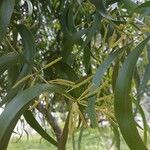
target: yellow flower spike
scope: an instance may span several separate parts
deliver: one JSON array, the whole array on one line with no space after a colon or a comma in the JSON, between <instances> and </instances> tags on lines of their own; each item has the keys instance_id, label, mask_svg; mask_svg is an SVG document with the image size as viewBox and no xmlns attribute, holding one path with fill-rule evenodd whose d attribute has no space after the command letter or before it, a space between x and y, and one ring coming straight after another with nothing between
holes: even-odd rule
<instances>
[{"instance_id":1,"label":"yellow flower spike","mask_svg":"<svg viewBox=\"0 0 150 150\"><path fill-rule=\"evenodd\" d=\"M69 92L77 88L78 88L83 85L89 82L93 77L93 76L94 75L90 76L86 79L76 84L70 89L66 92Z\"/></svg>"},{"instance_id":2,"label":"yellow flower spike","mask_svg":"<svg viewBox=\"0 0 150 150\"><path fill-rule=\"evenodd\" d=\"M42 70L46 69L50 67L61 60L62 60L62 57L60 57L58 58L44 66L41 70Z\"/></svg>"},{"instance_id":3,"label":"yellow flower spike","mask_svg":"<svg viewBox=\"0 0 150 150\"><path fill-rule=\"evenodd\" d=\"M15 88L16 87L21 83L27 80L31 77L33 77L32 73L31 75L28 75L23 78L17 82L15 84L12 88Z\"/></svg>"},{"instance_id":4,"label":"yellow flower spike","mask_svg":"<svg viewBox=\"0 0 150 150\"><path fill-rule=\"evenodd\" d=\"M69 133L72 134L77 126L78 124L79 119L78 106L76 102L72 104L72 108L70 113L69 124Z\"/></svg>"},{"instance_id":5,"label":"yellow flower spike","mask_svg":"<svg viewBox=\"0 0 150 150\"><path fill-rule=\"evenodd\" d=\"M113 44L115 43L116 39L116 35L115 31L114 31L112 36L110 37L108 41L109 41L109 48L113 48Z\"/></svg>"},{"instance_id":6,"label":"yellow flower spike","mask_svg":"<svg viewBox=\"0 0 150 150\"><path fill-rule=\"evenodd\" d=\"M37 107L40 102L41 101L37 100L39 101L35 100L34 104L28 109L31 110Z\"/></svg>"},{"instance_id":7,"label":"yellow flower spike","mask_svg":"<svg viewBox=\"0 0 150 150\"><path fill-rule=\"evenodd\" d=\"M55 80L51 80L47 82L57 84L61 85L64 85L70 87L72 87L76 84L74 82L67 80L61 79L57 79Z\"/></svg>"}]
</instances>

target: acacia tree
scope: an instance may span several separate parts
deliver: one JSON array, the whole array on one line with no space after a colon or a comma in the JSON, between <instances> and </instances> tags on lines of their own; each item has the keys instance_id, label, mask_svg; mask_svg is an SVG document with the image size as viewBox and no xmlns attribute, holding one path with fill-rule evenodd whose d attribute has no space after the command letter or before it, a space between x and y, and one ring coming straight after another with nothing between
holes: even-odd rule
<instances>
[{"instance_id":1,"label":"acacia tree","mask_svg":"<svg viewBox=\"0 0 150 150\"><path fill-rule=\"evenodd\" d=\"M0 91L0 95L1 99L0 104L4 109L0 117L0 146L2 150L6 149L15 126L22 114L28 124L39 133L42 137L61 150L65 149L68 133L74 131L75 128L88 127L87 121L90 121L90 127L98 127L99 116L104 115L113 127L116 138L116 145L118 149L120 148L119 139L119 129L128 146L132 150L147 150L146 146L147 132L147 125L143 111L140 105L140 100L143 94L148 92L148 86L150 67L150 61L149 46L148 42L150 38L149 33L149 26L150 2L136 3L130 0L92 0L88 1L80 0L55 0L51 1L47 0L44 1L40 0L1 0L0 5ZM37 110L43 114L43 118L50 124L56 137L50 136L40 125L34 117L34 110ZM144 139L143 141L137 129L138 124L133 120L138 111L142 115L144 127L143 126ZM51 112L59 112L67 114L64 126L62 130Z\"/></svg>"}]
</instances>

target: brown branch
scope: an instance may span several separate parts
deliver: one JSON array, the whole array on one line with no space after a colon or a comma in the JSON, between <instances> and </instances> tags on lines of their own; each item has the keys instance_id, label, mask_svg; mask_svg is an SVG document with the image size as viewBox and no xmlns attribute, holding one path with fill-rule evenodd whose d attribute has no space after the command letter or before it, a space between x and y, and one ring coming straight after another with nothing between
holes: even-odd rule
<instances>
[{"instance_id":1,"label":"brown branch","mask_svg":"<svg viewBox=\"0 0 150 150\"><path fill-rule=\"evenodd\" d=\"M62 131L59 125L58 124L58 123L56 119L51 113L48 109L46 109L40 102L38 106L37 107L37 108L39 111L40 112L44 115L47 121L51 126L54 132L57 139L58 144L59 143L62 133Z\"/></svg>"}]
</instances>

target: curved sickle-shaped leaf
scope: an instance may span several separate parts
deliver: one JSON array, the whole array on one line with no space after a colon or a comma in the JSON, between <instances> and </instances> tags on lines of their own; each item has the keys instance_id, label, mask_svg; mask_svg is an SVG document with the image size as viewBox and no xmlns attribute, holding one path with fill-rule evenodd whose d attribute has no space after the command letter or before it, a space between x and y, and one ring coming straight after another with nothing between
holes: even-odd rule
<instances>
[{"instance_id":1,"label":"curved sickle-shaped leaf","mask_svg":"<svg viewBox=\"0 0 150 150\"><path fill-rule=\"evenodd\" d=\"M0 145L2 150L6 150L7 148L10 137L17 122L20 117L24 112L26 110L27 110L30 103L36 97L43 92L47 91L52 92L56 92L62 94L66 94L64 90L59 86L48 84L38 84L40 85L36 85L27 89L22 92L20 92L17 96L13 98L13 100L8 103L0 117ZM70 96L69 94L66 96Z\"/></svg>"},{"instance_id":2,"label":"curved sickle-shaped leaf","mask_svg":"<svg viewBox=\"0 0 150 150\"><path fill-rule=\"evenodd\" d=\"M24 54L25 60L28 62L26 63L25 63L23 67L20 75L19 76L18 80L29 74L31 72L33 63L34 62L34 58L36 50L35 42L32 34L27 28L25 25L19 25L17 28L21 36L24 50Z\"/></svg>"},{"instance_id":3,"label":"curved sickle-shaped leaf","mask_svg":"<svg viewBox=\"0 0 150 150\"><path fill-rule=\"evenodd\" d=\"M24 58L26 62L25 62L21 71L17 80L19 80L24 77L30 73L31 73L32 69L32 66L34 61L34 57L36 52L36 48L33 36L31 32L29 31L25 25L18 25L17 28L22 38L22 42L24 50ZM22 87L23 84L24 86L24 82L21 83L16 87L14 89L10 89L9 92L4 99L0 102L0 106L1 106L7 102L9 102L16 94ZM22 55L21 57L23 57Z\"/></svg>"},{"instance_id":4,"label":"curved sickle-shaped leaf","mask_svg":"<svg viewBox=\"0 0 150 150\"><path fill-rule=\"evenodd\" d=\"M17 28L22 38L22 41L24 50L24 59L23 57L21 54L11 54L0 57L0 67L5 66L9 64L10 66L13 62L13 64L18 62L18 59L24 61L25 58L25 60L26 62L23 67L19 77L18 80L27 75L31 72L33 61L34 63L34 58L36 50L36 48L33 36L31 32L29 31L25 25L18 25Z\"/></svg>"},{"instance_id":5,"label":"curved sickle-shaped leaf","mask_svg":"<svg viewBox=\"0 0 150 150\"><path fill-rule=\"evenodd\" d=\"M93 85L91 89L90 88L90 92L91 92L100 86L102 79L104 75L104 74L110 66L115 59L124 51L128 48L129 45L126 45L126 46L117 50L108 56L108 57L98 68L94 77L93 78L93 82L92 80ZM91 121L91 122L93 126L94 127L98 126L97 125L95 109L95 101L96 97L94 96L93 96L89 98L88 101L87 112Z\"/></svg>"},{"instance_id":6,"label":"curved sickle-shaped leaf","mask_svg":"<svg viewBox=\"0 0 150 150\"><path fill-rule=\"evenodd\" d=\"M130 93L132 77L134 73L134 69L139 56L150 38L150 37L148 37L135 48L128 56L119 72L119 74L116 82L115 93L115 102L114 100L115 113L120 129L123 136L126 142L130 148L132 150L147 150L147 149L141 139L137 129L135 123L132 111L132 104L130 100L129 99L129 93Z\"/></svg>"},{"instance_id":7,"label":"curved sickle-shaped leaf","mask_svg":"<svg viewBox=\"0 0 150 150\"><path fill-rule=\"evenodd\" d=\"M15 0L1 0L0 5L0 41L1 41L7 30L7 28L9 24L13 11L14 10Z\"/></svg>"},{"instance_id":8,"label":"curved sickle-shaped leaf","mask_svg":"<svg viewBox=\"0 0 150 150\"><path fill-rule=\"evenodd\" d=\"M55 146L58 146L58 144L53 138L48 135L46 131L42 128L33 115L31 111L28 110L24 112L24 117L28 124L36 131L46 140Z\"/></svg>"},{"instance_id":9,"label":"curved sickle-shaped leaf","mask_svg":"<svg viewBox=\"0 0 150 150\"><path fill-rule=\"evenodd\" d=\"M110 54L106 60L99 66L96 72L94 78L93 76L93 81L92 82L95 88L99 87L101 83L102 79L102 78L104 75L104 74L110 66L115 59L124 51L128 49L126 48L128 48L130 44L129 44L125 46L121 48L120 48L114 52Z\"/></svg>"},{"instance_id":10,"label":"curved sickle-shaped leaf","mask_svg":"<svg viewBox=\"0 0 150 150\"><path fill-rule=\"evenodd\" d=\"M32 34L27 28L25 25L18 25L17 28L22 38L22 42L24 50L24 58L21 57L23 57L21 54L20 59L25 60L25 64L24 64L22 69L19 75L18 80L19 80L29 74L32 70L32 66L34 61L34 57L36 52L36 49L34 39ZM16 87L10 90L3 100L0 102L0 106L1 106L7 102L9 102L16 94L22 87L24 84L24 82L23 82ZM11 57L10 61L12 59ZM8 62L11 63L11 62L12 61ZM16 57L15 55L14 57ZM5 56L4 57L5 59Z\"/></svg>"}]
</instances>

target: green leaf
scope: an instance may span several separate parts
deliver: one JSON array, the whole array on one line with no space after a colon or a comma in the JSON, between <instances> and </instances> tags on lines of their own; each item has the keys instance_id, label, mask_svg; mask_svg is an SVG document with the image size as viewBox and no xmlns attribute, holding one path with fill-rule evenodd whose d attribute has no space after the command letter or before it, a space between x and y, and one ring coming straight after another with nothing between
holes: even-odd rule
<instances>
[{"instance_id":1,"label":"green leaf","mask_svg":"<svg viewBox=\"0 0 150 150\"><path fill-rule=\"evenodd\" d=\"M21 115L28 109L30 102L32 102L33 99L38 96L43 92L48 91L52 93L54 92L62 94L65 94L65 91L59 86L57 86L49 84L39 84L24 90L25 91L19 93L18 95L13 98L13 100L8 103L5 108L3 112L0 117L0 137L0 142L1 148L2 150L6 150L8 145L8 143L10 139L10 137L17 122ZM66 96L70 96L69 94Z\"/></svg>"},{"instance_id":2,"label":"green leaf","mask_svg":"<svg viewBox=\"0 0 150 150\"><path fill-rule=\"evenodd\" d=\"M57 63L55 66L57 67L57 71L59 75L61 75L62 71L64 73L66 77L63 76L64 79L68 79L72 81L75 81L79 79L79 78L76 73L73 69L74 68L72 68L67 64L63 62L59 62L61 63ZM58 76L60 77L58 78L62 78L62 76Z\"/></svg>"},{"instance_id":3,"label":"green leaf","mask_svg":"<svg viewBox=\"0 0 150 150\"><path fill-rule=\"evenodd\" d=\"M0 57L0 71L1 75L6 69L9 69L7 68L13 64L15 65L16 63L23 62L22 60L22 56L20 54L10 53L5 55L4 55Z\"/></svg>"},{"instance_id":4,"label":"green leaf","mask_svg":"<svg viewBox=\"0 0 150 150\"><path fill-rule=\"evenodd\" d=\"M22 84L20 84L20 85L14 88L9 89L9 90L7 94L2 100L0 103L0 107L1 107L5 104L11 101L15 95L16 95L18 91L22 89Z\"/></svg>"},{"instance_id":5,"label":"green leaf","mask_svg":"<svg viewBox=\"0 0 150 150\"><path fill-rule=\"evenodd\" d=\"M129 54L127 58L123 64L122 68L119 70L119 74L116 82L115 93L115 99L114 104L115 114L122 134L126 142L130 148L132 150L147 150L147 149L140 137L140 136L138 133L135 123L132 111L132 104L130 98L129 100L129 95L131 88L131 83L134 72L134 69L139 56L150 38L150 37L148 37L142 42Z\"/></svg>"},{"instance_id":6,"label":"green leaf","mask_svg":"<svg viewBox=\"0 0 150 150\"><path fill-rule=\"evenodd\" d=\"M20 55L18 54L12 53L10 53L6 55L0 57L0 67L5 66L3 65L7 65L7 66L12 64L13 63L17 63L19 58L20 58Z\"/></svg>"},{"instance_id":7,"label":"green leaf","mask_svg":"<svg viewBox=\"0 0 150 150\"><path fill-rule=\"evenodd\" d=\"M147 123L145 114L142 107L139 105L138 106L139 113L140 113L142 118L143 124L144 130L143 128L144 132L144 136L143 137L145 146L147 143L147 138L148 124ZM132 99L135 105L137 105L137 103L136 98L135 100L132 96ZM136 109L135 111L137 111ZM139 126L139 125L138 124L138 126Z\"/></svg>"},{"instance_id":8,"label":"green leaf","mask_svg":"<svg viewBox=\"0 0 150 150\"><path fill-rule=\"evenodd\" d=\"M137 69L137 67L135 67L134 72L134 76L133 77L135 85L136 90L138 90L140 83L140 78L139 73Z\"/></svg>"},{"instance_id":9,"label":"green leaf","mask_svg":"<svg viewBox=\"0 0 150 150\"><path fill-rule=\"evenodd\" d=\"M9 24L13 11L14 10L15 0L1 0L0 5L0 42L6 33L7 29L7 28Z\"/></svg>"},{"instance_id":10,"label":"green leaf","mask_svg":"<svg viewBox=\"0 0 150 150\"><path fill-rule=\"evenodd\" d=\"M146 66L145 72L142 80L140 85L139 86L138 92L140 95L142 91L143 93L143 91L146 86L146 85L148 82L150 78L149 73L150 75L150 64Z\"/></svg>"},{"instance_id":11,"label":"green leaf","mask_svg":"<svg viewBox=\"0 0 150 150\"><path fill-rule=\"evenodd\" d=\"M83 134L84 129L83 124L82 126L79 133L78 140L78 150L81 150L81 145Z\"/></svg>"},{"instance_id":12,"label":"green leaf","mask_svg":"<svg viewBox=\"0 0 150 150\"><path fill-rule=\"evenodd\" d=\"M76 32L76 30L74 22L74 18L73 11L74 1L72 1L72 5L71 3L68 9L67 16L67 20L68 30L71 34L72 33Z\"/></svg>"},{"instance_id":13,"label":"green leaf","mask_svg":"<svg viewBox=\"0 0 150 150\"><path fill-rule=\"evenodd\" d=\"M64 4L62 4L62 9L61 10L62 13L61 13L61 18L60 18L61 27L65 37L69 36L69 32L67 27L67 14L69 9L69 4L67 3L65 4L65 1L62 2ZM65 5L65 6L64 6Z\"/></svg>"},{"instance_id":14,"label":"green leaf","mask_svg":"<svg viewBox=\"0 0 150 150\"><path fill-rule=\"evenodd\" d=\"M147 129L148 131L147 126L148 126L147 123L145 114L142 107L140 105L139 110L139 111L141 115L143 123L144 129L144 143L146 146L147 142Z\"/></svg>"},{"instance_id":15,"label":"green leaf","mask_svg":"<svg viewBox=\"0 0 150 150\"><path fill-rule=\"evenodd\" d=\"M111 119L114 121L110 121L110 125L111 124L114 135L114 138L116 145L117 150L120 150L120 144L121 140L120 139L120 135L118 126L115 126L117 125L113 123L115 122L113 118Z\"/></svg>"},{"instance_id":16,"label":"green leaf","mask_svg":"<svg viewBox=\"0 0 150 150\"><path fill-rule=\"evenodd\" d=\"M94 87L96 88L100 86L102 79L102 78L104 75L104 74L110 66L115 59L124 51L130 46L128 45L127 45L123 47L110 54L106 60L99 66L93 78L93 81L92 82Z\"/></svg>"},{"instance_id":17,"label":"green leaf","mask_svg":"<svg viewBox=\"0 0 150 150\"><path fill-rule=\"evenodd\" d=\"M147 65L145 69L145 74L144 72L143 78L137 89L137 98L136 105L135 114L136 114L138 109L139 109L140 102L141 100L141 96L144 92L144 90L150 78L149 73L150 75L150 65Z\"/></svg>"},{"instance_id":18,"label":"green leaf","mask_svg":"<svg viewBox=\"0 0 150 150\"><path fill-rule=\"evenodd\" d=\"M83 54L84 58L83 62L85 67L85 72L88 74L86 75L91 74L91 62L90 64L91 57L90 59L91 55L91 52L89 47L87 46L88 47L84 48L84 54L83 52L84 56Z\"/></svg>"},{"instance_id":19,"label":"green leaf","mask_svg":"<svg viewBox=\"0 0 150 150\"><path fill-rule=\"evenodd\" d=\"M117 2L117 0L105 0L107 6L111 5L112 4Z\"/></svg>"},{"instance_id":20,"label":"green leaf","mask_svg":"<svg viewBox=\"0 0 150 150\"><path fill-rule=\"evenodd\" d=\"M15 64L11 65L8 69L8 76L7 74L8 78L8 85L7 90L9 93L9 91L13 86L15 82L17 79L19 72L19 70L18 65L13 65Z\"/></svg>"},{"instance_id":21,"label":"green leaf","mask_svg":"<svg viewBox=\"0 0 150 150\"><path fill-rule=\"evenodd\" d=\"M66 39L64 43L64 50L67 49L65 50L70 51L73 49L71 48L75 43L76 45L76 43L81 45L84 44L84 43L81 37L86 34L88 33L89 29L85 29L77 31L72 34L70 34L70 35L66 37Z\"/></svg>"},{"instance_id":22,"label":"green leaf","mask_svg":"<svg viewBox=\"0 0 150 150\"><path fill-rule=\"evenodd\" d=\"M31 111L28 110L23 113L25 114L23 114L25 119L30 126L37 132L46 140L55 146L58 146L58 144L52 137L48 135L46 131L44 131L44 130L37 121L33 115Z\"/></svg>"},{"instance_id":23,"label":"green leaf","mask_svg":"<svg viewBox=\"0 0 150 150\"><path fill-rule=\"evenodd\" d=\"M117 50L109 55L108 57L98 68L95 75L94 76L92 82L93 85L91 89L90 88L90 92L91 92L100 86L102 79L104 75L104 74L110 66L115 59L125 50L127 49L129 45L126 46ZM93 127L96 127L97 125L96 117L95 106L95 102L96 96L93 96L89 98L88 101L87 112L91 121Z\"/></svg>"},{"instance_id":24,"label":"green leaf","mask_svg":"<svg viewBox=\"0 0 150 150\"><path fill-rule=\"evenodd\" d=\"M58 150L66 150L66 146L68 135L68 129L70 114L70 112L69 112L66 120L65 123L62 135L61 134L61 138L58 144Z\"/></svg>"},{"instance_id":25,"label":"green leaf","mask_svg":"<svg viewBox=\"0 0 150 150\"><path fill-rule=\"evenodd\" d=\"M105 4L106 5L105 1L103 0L90 0L91 3L94 4L97 10L101 15L102 16L108 19L111 19L110 15L109 17Z\"/></svg>"},{"instance_id":26,"label":"green leaf","mask_svg":"<svg viewBox=\"0 0 150 150\"><path fill-rule=\"evenodd\" d=\"M12 63L18 60L16 58L24 60L24 64L17 79L17 81L18 81L24 77L31 73L33 64L34 63L34 59L36 51L36 48L33 36L32 34L25 25L18 25L17 28L21 36L22 40L23 47L24 49L24 53L22 57L21 53L19 56L15 54L11 56L8 56L8 57L10 61L9 62L6 58L6 56L2 56L1 60L3 61L1 61L4 65L5 61L8 61L8 63ZM0 106L1 106L6 103L12 100L12 99L23 86L25 82L21 82L18 86L12 89L12 87L9 91L3 100L0 102ZM24 59L23 57L24 55Z\"/></svg>"},{"instance_id":27,"label":"green leaf","mask_svg":"<svg viewBox=\"0 0 150 150\"><path fill-rule=\"evenodd\" d=\"M34 61L35 54L36 52L36 48L34 39L32 34L28 28L24 25L18 25L18 27L17 28L21 36L22 40L22 42L24 50L24 56L26 61L24 65L18 78L18 80L19 80L27 75L31 72L33 63Z\"/></svg>"},{"instance_id":28,"label":"green leaf","mask_svg":"<svg viewBox=\"0 0 150 150\"><path fill-rule=\"evenodd\" d=\"M95 12L93 23L91 27L90 27L88 32L87 35L86 39L82 46L82 49L84 49L90 41L91 39L94 35L98 29L98 27L100 23L102 18L98 11L96 11L96 14Z\"/></svg>"},{"instance_id":29,"label":"green leaf","mask_svg":"<svg viewBox=\"0 0 150 150\"><path fill-rule=\"evenodd\" d=\"M148 2L143 3L135 8L133 12L134 14L136 12L141 14L148 15L150 14L150 1L146 1Z\"/></svg>"},{"instance_id":30,"label":"green leaf","mask_svg":"<svg viewBox=\"0 0 150 150\"><path fill-rule=\"evenodd\" d=\"M117 59L115 64L113 68L112 79L112 87L113 93L115 91L115 87L118 74L119 68L119 63L120 61L121 60Z\"/></svg>"},{"instance_id":31,"label":"green leaf","mask_svg":"<svg viewBox=\"0 0 150 150\"><path fill-rule=\"evenodd\" d=\"M122 7L127 9L127 10L130 14L133 10L134 9L138 6L134 1L130 0L116 0L120 3L118 4L121 4Z\"/></svg>"},{"instance_id":32,"label":"green leaf","mask_svg":"<svg viewBox=\"0 0 150 150\"><path fill-rule=\"evenodd\" d=\"M147 47L147 58L150 65L150 49L149 51L150 47L150 44L148 44Z\"/></svg>"}]
</instances>

